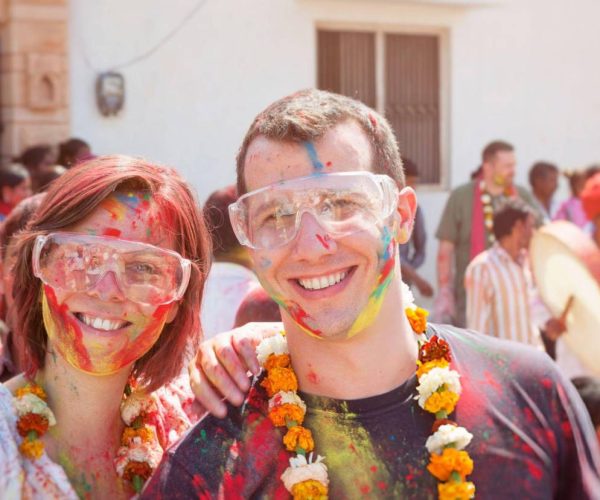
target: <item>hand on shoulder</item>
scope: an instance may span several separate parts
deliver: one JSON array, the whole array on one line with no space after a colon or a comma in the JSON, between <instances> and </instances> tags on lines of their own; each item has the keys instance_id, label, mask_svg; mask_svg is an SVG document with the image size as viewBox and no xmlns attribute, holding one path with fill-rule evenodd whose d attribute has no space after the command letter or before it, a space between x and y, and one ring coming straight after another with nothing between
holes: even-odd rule
<instances>
[{"instance_id":1,"label":"hand on shoulder","mask_svg":"<svg viewBox=\"0 0 600 500\"><path fill-rule=\"evenodd\" d=\"M255 375L260 372L260 368L255 351L257 345L263 339L279 333L283 327L281 323L249 323L241 327L220 334L202 343L195 358L188 367L192 391L199 402L209 412L217 417L223 418L227 411L225 400L236 406L241 405L250 386L248 372Z\"/></svg>"}]
</instances>

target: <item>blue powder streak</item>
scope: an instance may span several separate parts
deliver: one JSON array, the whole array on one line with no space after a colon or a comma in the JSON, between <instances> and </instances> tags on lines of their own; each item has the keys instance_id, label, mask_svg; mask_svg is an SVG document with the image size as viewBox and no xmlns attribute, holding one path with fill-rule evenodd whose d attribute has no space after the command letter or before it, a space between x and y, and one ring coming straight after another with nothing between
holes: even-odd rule
<instances>
[{"instance_id":1,"label":"blue powder streak","mask_svg":"<svg viewBox=\"0 0 600 500\"><path fill-rule=\"evenodd\" d=\"M314 144L311 142L307 141L303 143L309 156L312 165L315 170L321 171L324 167L323 163L319 160Z\"/></svg>"}]
</instances>

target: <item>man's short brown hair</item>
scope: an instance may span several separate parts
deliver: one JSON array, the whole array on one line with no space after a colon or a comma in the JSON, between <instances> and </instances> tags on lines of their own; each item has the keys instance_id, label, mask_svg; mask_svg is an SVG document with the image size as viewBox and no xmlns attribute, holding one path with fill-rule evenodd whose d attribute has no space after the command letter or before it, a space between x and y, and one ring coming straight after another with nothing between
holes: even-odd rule
<instances>
[{"instance_id":1,"label":"man's short brown hair","mask_svg":"<svg viewBox=\"0 0 600 500\"><path fill-rule=\"evenodd\" d=\"M244 167L247 151L252 141L261 135L269 139L286 142L316 141L337 125L348 120L353 120L358 123L365 133L372 147L373 161L372 169L374 173L386 174L393 178L400 187L404 187L404 177L401 160L396 139L390 125L384 117L361 102L351 98L325 91L313 89L306 89L285 97L273 103L257 115L246 134L237 157L237 179L238 193L243 196L247 191L244 175Z\"/></svg>"},{"instance_id":2,"label":"man's short brown hair","mask_svg":"<svg viewBox=\"0 0 600 500\"><path fill-rule=\"evenodd\" d=\"M482 154L482 161L485 163L492 160L498 152L506 151L510 152L514 151L514 147L509 143L501 140L497 140L490 143L483 149Z\"/></svg>"}]
</instances>

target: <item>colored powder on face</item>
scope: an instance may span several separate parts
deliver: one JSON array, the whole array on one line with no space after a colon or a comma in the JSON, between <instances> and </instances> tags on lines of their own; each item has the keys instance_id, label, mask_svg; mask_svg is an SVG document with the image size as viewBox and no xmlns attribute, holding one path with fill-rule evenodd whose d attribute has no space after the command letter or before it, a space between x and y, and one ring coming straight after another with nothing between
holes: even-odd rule
<instances>
[{"instance_id":1,"label":"colored powder on face","mask_svg":"<svg viewBox=\"0 0 600 500\"><path fill-rule=\"evenodd\" d=\"M380 254L380 271L376 280L374 288L365 307L361 312L349 330L348 337L352 337L372 324L378 315L385 297L385 293L388 289L393 277L395 266L395 261L397 245L393 236L397 231L395 227L392 233L385 226L382 233L382 244L383 250Z\"/></svg>"},{"instance_id":2,"label":"colored powder on face","mask_svg":"<svg viewBox=\"0 0 600 500\"><path fill-rule=\"evenodd\" d=\"M130 209L135 210L139 205L141 200L136 194L131 192L126 194L118 192L113 196L121 203L125 205Z\"/></svg>"},{"instance_id":3,"label":"colored powder on face","mask_svg":"<svg viewBox=\"0 0 600 500\"><path fill-rule=\"evenodd\" d=\"M319 234L317 234L316 237L323 246L324 248L328 250L330 249L329 242L331 240L330 236L326 234L327 235L322 236Z\"/></svg>"},{"instance_id":4,"label":"colored powder on face","mask_svg":"<svg viewBox=\"0 0 600 500\"><path fill-rule=\"evenodd\" d=\"M269 258L261 257L259 262L259 266L261 269L265 269L269 268L272 264L271 260L267 259Z\"/></svg>"},{"instance_id":5,"label":"colored powder on face","mask_svg":"<svg viewBox=\"0 0 600 500\"><path fill-rule=\"evenodd\" d=\"M315 170L320 171L323 169L323 163L319 160L317 152L315 147L313 143L309 141L305 141L303 144L309 156L312 165Z\"/></svg>"},{"instance_id":6,"label":"colored powder on face","mask_svg":"<svg viewBox=\"0 0 600 500\"><path fill-rule=\"evenodd\" d=\"M42 295L42 309L44 325L49 337L55 344L58 351L71 364L75 367L84 371L93 371L93 366L89 354L83 342L83 338L81 330L77 324L75 324L68 314L68 310L65 304L59 306L54 289L47 285L44 285L44 291Z\"/></svg>"},{"instance_id":7,"label":"colored powder on face","mask_svg":"<svg viewBox=\"0 0 600 500\"><path fill-rule=\"evenodd\" d=\"M123 220L127 209L127 206L114 197L110 196L101 202L100 207L110 213L112 219L119 221Z\"/></svg>"},{"instance_id":8,"label":"colored powder on face","mask_svg":"<svg viewBox=\"0 0 600 500\"><path fill-rule=\"evenodd\" d=\"M102 233L102 235L107 236L119 237L121 235L121 231L115 228L106 228Z\"/></svg>"},{"instance_id":9,"label":"colored powder on face","mask_svg":"<svg viewBox=\"0 0 600 500\"><path fill-rule=\"evenodd\" d=\"M308 381L315 385L317 385L319 381L318 378L317 374L312 370L311 369L307 375L307 377Z\"/></svg>"},{"instance_id":10,"label":"colored powder on face","mask_svg":"<svg viewBox=\"0 0 600 500\"><path fill-rule=\"evenodd\" d=\"M327 161L329 162L326 162L326 167L330 167L332 166L332 162L331 161Z\"/></svg>"},{"instance_id":11,"label":"colored powder on face","mask_svg":"<svg viewBox=\"0 0 600 500\"><path fill-rule=\"evenodd\" d=\"M309 324L309 321L313 318L295 302L284 299L276 294L272 293L268 284L262 283L264 288L274 301L286 311L294 321L303 331L316 338L321 338L322 332Z\"/></svg>"}]
</instances>

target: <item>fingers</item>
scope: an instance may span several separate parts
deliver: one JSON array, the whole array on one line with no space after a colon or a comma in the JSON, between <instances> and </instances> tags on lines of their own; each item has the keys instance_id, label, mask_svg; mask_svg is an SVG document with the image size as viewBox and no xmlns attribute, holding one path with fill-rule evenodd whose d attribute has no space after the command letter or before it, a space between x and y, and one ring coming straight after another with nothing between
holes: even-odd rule
<instances>
[{"instance_id":1,"label":"fingers","mask_svg":"<svg viewBox=\"0 0 600 500\"><path fill-rule=\"evenodd\" d=\"M249 384L244 370L240 368L244 374L243 393L238 387L236 382L230 375L229 370L235 371L233 368L234 362L233 357L237 358L232 347L219 342L220 339L213 339L213 341L209 341L202 344L196 358L197 377L197 381L201 389L196 395L202 404L209 408L209 405L215 406L214 399L223 397L231 403L235 405L240 405L244 399L244 393L247 389ZM208 400L206 402L199 396L206 396ZM229 366L228 370L225 366Z\"/></svg>"},{"instance_id":2,"label":"fingers","mask_svg":"<svg viewBox=\"0 0 600 500\"><path fill-rule=\"evenodd\" d=\"M214 367L213 373L215 378L209 375L211 381L216 387L220 388L228 383L228 379L235 383L237 392L243 391L244 393L249 389L250 385L247 374L248 368L231 343L225 344L220 343L215 345L214 350L217 360L220 365L219 367ZM231 337L231 342L235 342L235 337ZM218 368L225 368L224 372ZM224 391L224 394L227 398L227 394ZM232 403L237 404L233 400Z\"/></svg>"},{"instance_id":3,"label":"fingers","mask_svg":"<svg viewBox=\"0 0 600 500\"><path fill-rule=\"evenodd\" d=\"M211 414L219 418L225 418L227 411L226 405L223 402L220 395L213 388L207 379L197 367L195 361L192 361L188 368L191 388L198 402Z\"/></svg>"},{"instance_id":4,"label":"fingers","mask_svg":"<svg viewBox=\"0 0 600 500\"><path fill-rule=\"evenodd\" d=\"M257 375L260 371L260 366L256 354L256 347L263 339L279 333L283 328L282 324L278 322L270 323L249 323L237 329L236 334L232 338L232 344L237 354L241 359L245 366L252 374Z\"/></svg>"},{"instance_id":5,"label":"fingers","mask_svg":"<svg viewBox=\"0 0 600 500\"><path fill-rule=\"evenodd\" d=\"M260 368L256 354L256 347L257 343L254 339L244 336L232 338L233 346L237 354L241 359L241 360L250 372L254 375L258 375ZM237 381L237 374L236 379Z\"/></svg>"}]
</instances>

